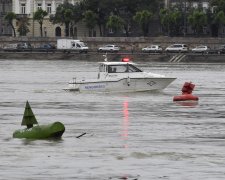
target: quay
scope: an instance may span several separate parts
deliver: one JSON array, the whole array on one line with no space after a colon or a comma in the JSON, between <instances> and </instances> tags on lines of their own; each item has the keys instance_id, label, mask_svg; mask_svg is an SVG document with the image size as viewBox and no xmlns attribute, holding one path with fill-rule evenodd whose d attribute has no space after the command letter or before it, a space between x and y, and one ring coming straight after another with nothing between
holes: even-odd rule
<instances>
[{"instance_id":1,"label":"quay","mask_svg":"<svg viewBox=\"0 0 225 180\"><path fill-rule=\"evenodd\" d=\"M97 48L103 45L108 44L115 44L121 47L121 51L117 53L108 53L107 56L109 61L117 61L124 57L128 57L134 61L162 62L167 62L176 63L180 62L185 63L185 62L200 63L225 63L225 54L199 54L187 53L183 54L177 53L168 53L164 52L161 54L150 54L141 52L141 48L145 47L151 44L156 44L160 45L164 49L168 46L175 43L186 44L190 49L198 45L207 45L213 50L225 44L225 38L220 37L216 38L202 37L173 37L161 36L159 37L84 37L79 39L87 44L90 50L87 54L83 54L75 53L65 54L62 52L37 52L33 51L29 52L4 52L3 49L7 44L13 43L24 42L28 42L35 48L43 44L50 43L56 46L57 38L45 37L0 37L0 59L26 59L49 60L70 60L93 61L104 61L103 53L98 53Z\"/></svg>"},{"instance_id":2,"label":"quay","mask_svg":"<svg viewBox=\"0 0 225 180\"><path fill-rule=\"evenodd\" d=\"M135 62L161 62L168 63L166 62L175 63L225 63L225 54L205 54L183 53L168 53L156 54L152 54L137 52L132 53L130 52L120 52L116 53L107 53L108 62L109 61L120 61L122 58L127 57L131 59L131 60ZM86 54L82 53L71 53L67 54L62 52L31 52L8 52L0 51L0 59L3 60L20 60L18 59L25 60L65 60L90 61L95 61L97 62L104 61L104 56L103 58L104 53L90 52Z\"/></svg>"}]
</instances>

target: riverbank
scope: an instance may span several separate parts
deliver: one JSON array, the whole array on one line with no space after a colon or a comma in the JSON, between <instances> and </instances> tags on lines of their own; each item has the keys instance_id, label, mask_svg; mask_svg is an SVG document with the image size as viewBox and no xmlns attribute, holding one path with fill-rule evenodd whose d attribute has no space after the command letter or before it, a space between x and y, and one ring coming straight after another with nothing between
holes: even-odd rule
<instances>
[{"instance_id":1,"label":"riverbank","mask_svg":"<svg viewBox=\"0 0 225 180\"><path fill-rule=\"evenodd\" d=\"M86 43L91 50L97 50L97 48L103 45L108 44L115 44L121 47L122 50L126 50L131 51L131 49L138 51L142 48L148 45L152 44L156 44L160 45L164 49L168 46L172 44L177 43L186 44L189 48L193 48L197 45L206 45L210 47L212 49L216 49L221 46L225 44L225 38L219 37L214 38L212 37L176 37L160 36L158 37L85 37L79 38L82 41ZM15 37L6 37L2 36L1 38L0 36L0 50L9 44L23 42L29 42L34 48L38 47L42 44L50 43L56 45L57 43L57 39L62 38L67 39L70 37ZM73 39L77 39L78 38L73 38Z\"/></svg>"},{"instance_id":2,"label":"riverbank","mask_svg":"<svg viewBox=\"0 0 225 180\"><path fill-rule=\"evenodd\" d=\"M107 53L108 61L120 61L122 58L127 57L134 61L138 61L159 62L184 63L186 62L199 63L225 63L225 55L211 54L191 54L193 53L181 54L167 53L159 54L131 53ZM60 52L54 52L56 53L48 52L50 53L42 52L0 52L0 59L9 59L14 60L23 59L27 60L31 59L42 60L71 60L92 61L102 61L104 60L103 53L90 52L86 54L73 53L67 54Z\"/></svg>"}]
</instances>

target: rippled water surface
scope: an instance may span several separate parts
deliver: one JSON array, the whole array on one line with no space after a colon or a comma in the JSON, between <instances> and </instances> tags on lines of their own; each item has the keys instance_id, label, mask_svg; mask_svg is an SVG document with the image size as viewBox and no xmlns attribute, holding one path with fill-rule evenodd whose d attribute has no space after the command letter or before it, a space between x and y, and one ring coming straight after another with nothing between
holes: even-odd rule
<instances>
[{"instance_id":1,"label":"rippled water surface","mask_svg":"<svg viewBox=\"0 0 225 180\"><path fill-rule=\"evenodd\" d=\"M142 180L159 179L174 180L225 179L225 107L224 103L225 97L225 64L204 64L140 63L140 67L148 71L178 78L170 86L161 92L96 94L83 94L66 92L62 89L67 86L67 82L75 76L84 76L84 71L88 71L88 75L92 76L98 65L93 62L80 62L61 60L56 61L20 60L0 60L0 168L0 179L76 179L80 180L135 179ZM26 100L29 100L37 119L40 124L45 124L59 120L65 124L66 130L61 140L37 140L13 139L12 135L15 130L20 128ZM196 84L194 94L200 97L198 104L177 104L172 101L174 95L179 95L184 81L191 81ZM75 138L85 132L83 137Z\"/></svg>"}]
</instances>

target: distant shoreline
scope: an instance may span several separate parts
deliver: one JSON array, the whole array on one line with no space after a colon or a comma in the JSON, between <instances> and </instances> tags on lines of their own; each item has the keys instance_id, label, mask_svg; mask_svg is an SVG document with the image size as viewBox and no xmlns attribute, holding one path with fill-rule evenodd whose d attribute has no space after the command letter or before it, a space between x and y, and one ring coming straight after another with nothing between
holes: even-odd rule
<instances>
[{"instance_id":1,"label":"distant shoreline","mask_svg":"<svg viewBox=\"0 0 225 180\"><path fill-rule=\"evenodd\" d=\"M178 63L189 63L187 62L194 63L225 63L225 55L223 54L220 55L216 54L191 54L193 53L182 54L176 53L178 54L172 53L155 54L137 53L107 53L108 61L120 61L123 57L127 57L134 61L158 62L162 62L167 63L165 62ZM61 52L54 52L56 53L48 52L0 52L0 59L3 60L37 60L72 60L91 61L89 62L96 61L104 61L104 56L103 58L104 53L90 52L86 54L80 53L82 54L76 53L65 54Z\"/></svg>"},{"instance_id":2,"label":"distant shoreline","mask_svg":"<svg viewBox=\"0 0 225 180\"><path fill-rule=\"evenodd\" d=\"M103 45L110 44L115 44L122 48L121 49L129 51L133 48L138 51L139 50L140 50L144 47L148 46L151 44L155 44L159 45L164 49L170 45L173 44L186 44L190 49L193 48L198 45L206 45L210 47L212 49L216 49L221 46L219 45L224 45L225 43L225 38L219 37L179 37L157 36L159 37L82 37L74 38L80 40L84 42L84 43L88 45L89 49L95 50L99 47ZM64 37L59 37L61 38L55 37L28 37L24 36L20 37L12 37L0 36L0 49L2 49L9 44L23 42L29 42L34 48L38 47L42 44L50 43L56 45L57 43L57 39L70 39L72 38Z\"/></svg>"}]
</instances>

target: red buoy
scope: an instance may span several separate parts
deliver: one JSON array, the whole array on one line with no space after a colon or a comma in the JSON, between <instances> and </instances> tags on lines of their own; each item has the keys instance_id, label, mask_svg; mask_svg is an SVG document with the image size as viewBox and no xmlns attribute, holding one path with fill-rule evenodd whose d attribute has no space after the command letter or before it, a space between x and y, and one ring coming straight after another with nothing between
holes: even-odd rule
<instances>
[{"instance_id":1,"label":"red buoy","mask_svg":"<svg viewBox=\"0 0 225 180\"><path fill-rule=\"evenodd\" d=\"M193 84L190 82L185 82L182 88L182 95L174 96L173 101L197 101L200 99L196 96L192 95L192 91L194 90L195 84Z\"/></svg>"},{"instance_id":2,"label":"red buoy","mask_svg":"<svg viewBox=\"0 0 225 180\"><path fill-rule=\"evenodd\" d=\"M198 101L199 98L198 97L191 94L181 94L183 95L174 96L173 101L191 101L189 100L194 101Z\"/></svg>"}]
</instances>

